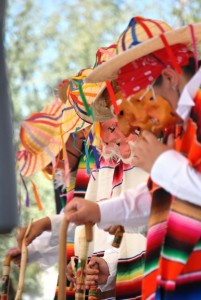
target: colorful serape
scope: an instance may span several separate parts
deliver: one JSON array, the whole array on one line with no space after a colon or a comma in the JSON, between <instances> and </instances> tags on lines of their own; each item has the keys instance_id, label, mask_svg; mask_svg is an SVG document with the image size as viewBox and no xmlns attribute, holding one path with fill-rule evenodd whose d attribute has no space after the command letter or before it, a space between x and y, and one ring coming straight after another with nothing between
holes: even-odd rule
<instances>
[{"instance_id":1,"label":"colorful serape","mask_svg":"<svg viewBox=\"0 0 201 300\"><path fill-rule=\"evenodd\" d=\"M142 278L144 271L144 257L145 253L143 250L142 252L133 257L126 259L119 259L118 264L116 282L116 298L117 300L126 299L141 299L141 286Z\"/></svg>"},{"instance_id":2,"label":"colorful serape","mask_svg":"<svg viewBox=\"0 0 201 300\"><path fill-rule=\"evenodd\" d=\"M124 190L130 188L134 188L140 183L147 180L147 174L143 171L133 166L121 162L123 161L113 161L107 162L101 159L100 165L100 169L92 171L92 174L87 191L86 198L92 201L99 201L109 199L117 196ZM144 255L143 251L145 250L146 238L137 232L138 233L124 233L121 245L119 249L119 259L117 269L116 294L116 299L140 299L141 293L141 283L140 278L143 272L143 263ZM94 238L92 243L90 243L90 247L88 255L98 256L100 257L104 255L104 250L111 248L111 242L108 240L109 234L99 229L95 224L94 229ZM130 283L135 283L132 290L129 286ZM138 266L138 270L132 270L134 266ZM127 270L127 274L123 277L124 270ZM127 282L126 276L130 276L130 278ZM129 290L124 289L124 286L129 289ZM118 273L120 270L120 276Z\"/></svg>"}]
</instances>

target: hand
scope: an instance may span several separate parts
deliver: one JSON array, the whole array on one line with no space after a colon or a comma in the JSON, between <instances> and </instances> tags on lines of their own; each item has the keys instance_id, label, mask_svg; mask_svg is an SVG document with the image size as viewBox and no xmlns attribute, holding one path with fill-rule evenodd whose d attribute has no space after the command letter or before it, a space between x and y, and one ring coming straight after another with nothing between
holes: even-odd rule
<instances>
[{"instance_id":1,"label":"hand","mask_svg":"<svg viewBox=\"0 0 201 300\"><path fill-rule=\"evenodd\" d=\"M100 212L98 204L94 202L86 200L81 198L76 197L68 203L65 208L64 211L66 218L69 222L72 222L78 225L89 223L93 223L92 224L96 223L100 221Z\"/></svg>"},{"instance_id":2,"label":"hand","mask_svg":"<svg viewBox=\"0 0 201 300\"><path fill-rule=\"evenodd\" d=\"M111 226L104 230L105 231L109 232L109 234L114 235L115 234L117 229L119 226L120 225L111 225Z\"/></svg>"},{"instance_id":3,"label":"hand","mask_svg":"<svg viewBox=\"0 0 201 300\"><path fill-rule=\"evenodd\" d=\"M144 130L141 135L136 142L135 146L134 147L134 155L133 164L136 166L140 167L145 170L145 171L150 172L154 163L159 156L164 152L171 149L174 149L174 138L172 134L169 135L166 145L159 141L155 136L155 135L148 131Z\"/></svg>"},{"instance_id":4,"label":"hand","mask_svg":"<svg viewBox=\"0 0 201 300\"><path fill-rule=\"evenodd\" d=\"M99 285L104 284L106 283L109 276L110 275L108 266L106 262L103 258L97 257L92 257L86 268L86 272L85 285L87 289L92 285Z\"/></svg>"},{"instance_id":5,"label":"hand","mask_svg":"<svg viewBox=\"0 0 201 300\"><path fill-rule=\"evenodd\" d=\"M9 249L8 250L6 253L7 257L8 255L11 256L12 256L12 262L18 266L19 267L20 267L21 257L21 251L19 247L13 247Z\"/></svg>"},{"instance_id":6,"label":"hand","mask_svg":"<svg viewBox=\"0 0 201 300\"><path fill-rule=\"evenodd\" d=\"M44 231L50 231L51 229L51 222L49 218L47 217L44 218L40 219L32 223L30 231L27 237L25 242L27 247L36 237L37 237L41 235ZM20 231L17 237L17 240L19 248L21 249L22 245L22 241L24 237L27 227L28 226L24 226Z\"/></svg>"},{"instance_id":7,"label":"hand","mask_svg":"<svg viewBox=\"0 0 201 300\"><path fill-rule=\"evenodd\" d=\"M75 281L74 272L72 266L72 262L70 261L66 267L66 275L67 279L71 282L69 283L72 283L73 287L75 285Z\"/></svg>"}]
</instances>

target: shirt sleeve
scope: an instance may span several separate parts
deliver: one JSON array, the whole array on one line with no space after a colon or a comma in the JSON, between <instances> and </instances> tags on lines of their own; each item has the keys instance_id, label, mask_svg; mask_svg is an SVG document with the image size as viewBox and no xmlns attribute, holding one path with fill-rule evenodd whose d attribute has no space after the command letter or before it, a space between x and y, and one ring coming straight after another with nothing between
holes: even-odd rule
<instances>
[{"instance_id":1,"label":"shirt sleeve","mask_svg":"<svg viewBox=\"0 0 201 300\"><path fill-rule=\"evenodd\" d=\"M162 187L173 195L179 198L190 202L197 205L201 206L201 174L199 173L190 165L189 160L175 150L168 150L163 153L158 157L153 166L151 172L151 177L154 182Z\"/></svg>"},{"instance_id":2,"label":"shirt sleeve","mask_svg":"<svg viewBox=\"0 0 201 300\"><path fill-rule=\"evenodd\" d=\"M51 232L52 232L50 241L50 245L53 246L58 245L59 239L59 229L64 216L64 214L62 213L58 215L53 215L49 216L51 223Z\"/></svg>"},{"instance_id":3,"label":"shirt sleeve","mask_svg":"<svg viewBox=\"0 0 201 300\"><path fill-rule=\"evenodd\" d=\"M105 250L104 256L103 258L106 262L108 266L109 270L109 274L110 274L105 285L99 285L99 287L102 292L114 289L115 287L116 277L118 260L119 252L120 251L116 248L112 247L110 248Z\"/></svg>"},{"instance_id":4,"label":"shirt sleeve","mask_svg":"<svg viewBox=\"0 0 201 300\"><path fill-rule=\"evenodd\" d=\"M63 213L60 213L62 214L49 216L51 223L51 227L52 231L50 232L45 231L31 243L28 247L28 263L37 263L43 268L47 268L52 266L56 263L58 262L58 258L59 238L59 231L60 225L63 219L64 215ZM67 239L72 241L74 238L75 224L71 223L70 224L68 230L68 234Z\"/></svg>"},{"instance_id":5,"label":"shirt sleeve","mask_svg":"<svg viewBox=\"0 0 201 300\"><path fill-rule=\"evenodd\" d=\"M50 246L54 247L56 244L58 248L59 240L59 234L60 226L64 216L63 212L62 211L59 215L55 215L49 216L51 223L52 232L50 240ZM74 223L70 223L69 226L68 230L68 234L67 239L71 241L74 240L74 236L75 230L76 225Z\"/></svg>"},{"instance_id":6,"label":"shirt sleeve","mask_svg":"<svg viewBox=\"0 0 201 300\"><path fill-rule=\"evenodd\" d=\"M144 183L134 190L135 189L130 189L123 192L117 197L115 197L109 200L102 201L98 203L100 208L101 221L98 223L98 227L102 229L106 229L112 225L119 225L119 224L123 225L126 231L135 231L132 229L136 228L136 231L139 231L139 228L147 225L148 220L150 212L151 202L151 196L148 189L146 184Z\"/></svg>"},{"instance_id":7,"label":"shirt sleeve","mask_svg":"<svg viewBox=\"0 0 201 300\"><path fill-rule=\"evenodd\" d=\"M28 258L27 260L28 264L34 263L38 263L43 269L53 266L58 260L58 245L56 245L52 247L50 246L51 232L46 231L34 240L28 247Z\"/></svg>"}]
</instances>

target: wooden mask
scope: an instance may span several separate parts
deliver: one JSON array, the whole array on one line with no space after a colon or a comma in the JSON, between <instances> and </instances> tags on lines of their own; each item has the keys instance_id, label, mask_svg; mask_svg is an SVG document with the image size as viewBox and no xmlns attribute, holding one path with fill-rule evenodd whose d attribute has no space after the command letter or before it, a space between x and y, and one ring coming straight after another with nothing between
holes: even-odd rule
<instances>
[{"instance_id":1,"label":"wooden mask","mask_svg":"<svg viewBox=\"0 0 201 300\"><path fill-rule=\"evenodd\" d=\"M168 127L177 123L179 118L174 112L169 102L159 95L155 96L153 89L149 87L139 93L133 95L128 99L124 98L121 92L116 93L117 104L120 112L118 116L118 121L119 127L125 136L127 136L135 130L138 129L144 130L145 129L150 131L156 134Z\"/></svg>"}]
</instances>

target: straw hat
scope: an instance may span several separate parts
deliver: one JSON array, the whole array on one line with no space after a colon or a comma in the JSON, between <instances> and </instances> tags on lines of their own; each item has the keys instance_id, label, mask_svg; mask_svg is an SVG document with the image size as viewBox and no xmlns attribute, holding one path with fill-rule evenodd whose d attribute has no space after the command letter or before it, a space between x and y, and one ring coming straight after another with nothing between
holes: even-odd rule
<instances>
[{"instance_id":1,"label":"straw hat","mask_svg":"<svg viewBox=\"0 0 201 300\"><path fill-rule=\"evenodd\" d=\"M96 61L94 67L95 68L96 66L101 64L109 60L115 56L117 51L117 44L115 43L107 47L102 47L97 50L96 55Z\"/></svg>"},{"instance_id":2,"label":"straw hat","mask_svg":"<svg viewBox=\"0 0 201 300\"><path fill-rule=\"evenodd\" d=\"M46 106L41 112L32 114L22 122L20 133L21 144L20 149L17 154L18 165L22 176L31 176L38 171L42 170L50 163L55 164L55 158L61 150L63 145L67 140L70 134L71 133L83 129L90 125L81 119L80 119L73 107L69 103L63 104L58 98L56 101Z\"/></svg>"},{"instance_id":3,"label":"straw hat","mask_svg":"<svg viewBox=\"0 0 201 300\"><path fill-rule=\"evenodd\" d=\"M81 118L88 122L92 122L94 121L101 122L112 119L114 115L111 111L106 105L104 97L104 92L106 88L106 83L105 81L95 84L91 84L85 83L85 78L93 71L92 67L91 69L86 69L81 71L76 77L72 78L72 81L77 80L82 80L82 87L87 103L93 112L93 116L86 115L86 110L83 112L84 105L77 87L75 84L73 89L73 82L70 86L68 97L72 105L74 105L77 112ZM97 50L96 55L96 59L95 63L94 68L98 65L104 63L115 56L117 44L113 44L107 47L102 47Z\"/></svg>"},{"instance_id":4,"label":"straw hat","mask_svg":"<svg viewBox=\"0 0 201 300\"><path fill-rule=\"evenodd\" d=\"M90 68L86 68L81 70L78 74L74 76L70 79L66 79L61 82L57 87L56 92L59 98L64 103L69 102L74 108L78 116L84 121L90 124L94 123L93 122L93 113L91 109L91 106L96 98L100 96L104 90L106 86L104 82L96 84L85 84L84 80L90 73L94 69ZM106 50L109 48L102 48L97 51L96 57L97 61L96 61L95 65L101 63L101 61L106 61L112 55L110 51ZM112 52L116 45L111 45Z\"/></svg>"},{"instance_id":5,"label":"straw hat","mask_svg":"<svg viewBox=\"0 0 201 300\"><path fill-rule=\"evenodd\" d=\"M128 26L119 39L117 46L118 55L101 65L96 68L89 74L85 80L87 82L99 82L103 81L116 79L119 69L131 62L135 60L165 47L161 37L163 35L170 46L177 44L184 44L188 47L191 47L194 43L194 41L198 42L201 41L201 23L194 24L182 27L177 29L173 29L166 23L162 21L147 19L140 17L135 17L130 21Z\"/></svg>"},{"instance_id":6,"label":"straw hat","mask_svg":"<svg viewBox=\"0 0 201 300\"><path fill-rule=\"evenodd\" d=\"M108 106L107 107L106 101L104 97L104 92L106 89L106 85L104 84L91 105L92 111L93 109L94 121L99 122L103 122L111 119L114 118L114 115Z\"/></svg>"},{"instance_id":7,"label":"straw hat","mask_svg":"<svg viewBox=\"0 0 201 300\"><path fill-rule=\"evenodd\" d=\"M90 124L94 123L93 122L93 113L91 107L91 105L96 97L102 93L102 92L105 88L105 83L99 83L89 84L84 82L84 80L90 73L93 69L92 68L88 68L82 70L75 76L70 79L70 84L68 89L67 90L67 98L69 102L74 108L78 116L84 121Z\"/></svg>"}]
</instances>

